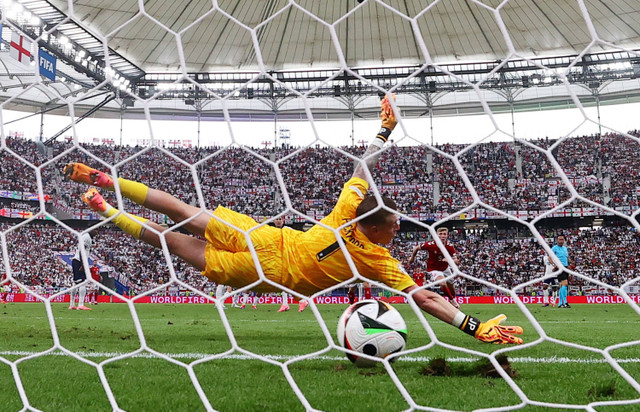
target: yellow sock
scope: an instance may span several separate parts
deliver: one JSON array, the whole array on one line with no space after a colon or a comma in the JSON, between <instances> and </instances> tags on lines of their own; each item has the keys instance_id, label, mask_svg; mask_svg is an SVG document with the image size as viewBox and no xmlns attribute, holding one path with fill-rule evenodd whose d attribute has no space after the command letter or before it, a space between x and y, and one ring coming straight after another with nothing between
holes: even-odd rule
<instances>
[{"instance_id":1,"label":"yellow sock","mask_svg":"<svg viewBox=\"0 0 640 412\"><path fill-rule=\"evenodd\" d=\"M143 224L149 220L138 216L126 213L121 213L112 220L113 223L122 230L138 239L140 238L141 233L143 229ZM108 205L106 211L102 215L108 218L117 214L119 210L109 205Z\"/></svg>"},{"instance_id":2,"label":"yellow sock","mask_svg":"<svg viewBox=\"0 0 640 412\"><path fill-rule=\"evenodd\" d=\"M122 178L118 178L118 182L123 196L131 200L140 205L143 205L147 195L149 188L142 183L129 180Z\"/></svg>"}]
</instances>

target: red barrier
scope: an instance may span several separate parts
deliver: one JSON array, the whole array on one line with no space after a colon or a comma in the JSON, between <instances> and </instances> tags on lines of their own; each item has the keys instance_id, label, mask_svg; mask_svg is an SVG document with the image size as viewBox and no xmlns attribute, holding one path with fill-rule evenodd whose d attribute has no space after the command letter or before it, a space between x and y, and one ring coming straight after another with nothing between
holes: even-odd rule
<instances>
[{"instance_id":1,"label":"red barrier","mask_svg":"<svg viewBox=\"0 0 640 412\"><path fill-rule=\"evenodd\" d=\"M192 296L143 296L136 299L134 303L179 304L200 304L213 303L213 300L197 295ZM568 296L569 304L622 304L626 302L622 296L612 295L610 296ZM514 299L509 296L458 296L457 301L461 304L514 304ZM9 293L6 298L6 302L40 302L35 296L29 294ZM347 296L329 297L321 296L314 299L316 304L349 304ZM526 304L543 304L542 296L523 296L519 298ZM259 304L281 304L280 297L263 296L259 298ZM115 297L101 295L97 297L99 303L123 303L124 301ZM391 303L397 304L406 303L406 298L399 296L395 296L385 299ZM52 302L69 303L69 295L65 294L52 299ZM640 295L631 295L631 299L636 303L640 303ZM231 304L231 298L227 298L225 304ZM297 300L290 299L290 303L296 304ZM42 295L46 298L50 295ZM384 299L376 297L375 299Z\"/></svg>"}]
</instances>

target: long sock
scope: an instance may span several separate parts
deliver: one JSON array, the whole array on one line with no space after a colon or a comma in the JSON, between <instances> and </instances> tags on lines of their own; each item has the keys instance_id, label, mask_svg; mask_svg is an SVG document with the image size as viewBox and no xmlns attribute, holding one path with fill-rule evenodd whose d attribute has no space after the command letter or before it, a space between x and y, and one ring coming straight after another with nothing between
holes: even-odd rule
<instances>
[{"instance_id":1,"label":"long sock","mask_svg":"<svg viewBox=\"0 0 640 412\"><path fill-rule=\"evenodd\" d=\"M118 181L122 195L140 205L143 205L148 193L149 187L139 182L129 180L122 178L118 178Z\"/></svg>"},{"instance_id":2,"label":"long sock","mask_svg":"<svg viewBox=\"0 0 640 412\"><path fill-rule=\"evenodd\" d=\"M221 300L226 288L224 285L217 285L215 293L216 301L221 301L222 304L225 304Z\"/></svg>"},{"instance_id":3,"label":"long sock","mask_svg":"<svg viewBox=\"0 0 640 412\"><path fill-rule=\"evenodd\" d=\"M452 300L455 300L456 296L455 284L447 282L447 284L449 291Z\"/></svg>"},{"instance_id":4,"label":"long sock","mask_svg":"<svg viewBox=\"0 0 640 412\"><path fill-rule=\"evenodd\" d=\"M84 304L86 293L86 287L84 286L80 286L79 289L79 296L78 307L83 306L84 306Z\"/></svg>"},{"instance_id":5,"label":"long sock","mask_svg":"<svg viewBox=\"0 0 640 412\"><path fill-rule=\"evenodd\" d=\"M281 293L282 301L282 305L287 306L289 300L288 293L284 292Z\"/></svg>"},{"instance_id":6,"label":"long sock","mask_svg":"<svg viewBox=\"0 0 640 412\"><path fill-rule=\"evenodd\" d=\"M567 303L567 286L563 285L560 289L559 294L560 299L559 302L560 305Z\"/></svg>"},{"instance_id":7,"label":"long sock","mask_svg":"<svg viewBox=\"0 0 640 412\"><path fill-rule=\"evenodd\" d=\"M70 292L70 306L74 306L75 305L75 301L76 293L77 289L72 289Z\"/></svg>"},{"instance_id":8,"label":"long sock","mask_svg":"<svg viewBox=\"0 0 640 412\"><path fill-rule=\"evenodd\" d=\"M125 232L139 239L144 227L143 224L149 220L135 215L125 213L121 213L112 220L115 225ZM106 210L103 212L98 212L103 216L107 218L118 214L119 210L105 202L107 206Z\"/></svg>"},{"instance_id":9,"label":"long sock","mask_svg":"<svg viewBox=\"0 0 640 412\"><path fill-rule=\"evenodd\" d=\"M243 299L242 304L243 306L247 304L248 303L249 295L246 293L243 294Z\"/></svg>"},{"instance_id":10,"label":"long sock","mask_svg":"<svg viewBox=\"0 0 640 412\"><path fill-rule=\"evenodd\" d=\"M454 296L452 295L447 283L441 285L441 291L451 300L455 299L454 298Z\"/></svg>"},{"instance_id":11,"label":"long sock","mask_svg":"<svg viewBox=\"0 0 640 412\"><path fill-rule=\"evenodd\" d=\"M543 302L544 304L548 304L549 302L549 290L547 289L543 289Z\"/></svg>"},{"instance_id":12,"label":"long sock","mask_svg":"<svg viewBox=\"0 0 640 412\"><path fill-rule=\"evenodd\" d=\"M558 298L558 291L556 290L555 289L552 293L552 299L551 297L552 301L550 301L554 304L555 304Z\"/></svg>"}]
</instances>

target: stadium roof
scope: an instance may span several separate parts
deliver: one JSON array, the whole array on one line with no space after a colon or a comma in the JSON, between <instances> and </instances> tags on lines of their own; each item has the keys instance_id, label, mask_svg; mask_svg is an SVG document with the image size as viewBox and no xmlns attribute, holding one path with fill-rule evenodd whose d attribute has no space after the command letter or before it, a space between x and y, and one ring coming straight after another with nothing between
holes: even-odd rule
<instances>
[{"instance_id":1,"label":"stadium roof","mask_svg":"<svg viewBox=\"0 0 640 412\"><path fill-rule=\"evenodd\" d=\"M212 0L173 1L144 1L144 13L140 12L138 2L118 0L85 0L74 2L73 13L77 22L102 35L109 35L109 46L146 72L165 71L175 72L181 70L176 33L180 34L187 72L200 72L231 70L259 70L257 56L248 27L254 29L266 70L334 68L340 67L340 60L328 26L318 20L334 24L336 35L348 67L423 64L425 59L409 18L414 18L421 37L434 62L489 61L508 58L510 52L497 18L501 18L515 50L521 56L532 57L580 54L595 40L586 19L585 11L599 39L610 44L599 43L591 47L591 52L609 51L612 47L640 48L640 3L635 0L584 0L585 10L581 10L577 0L485 0L481 1L459 0L426 1L422 0L398 0L370 1L360 4L355 0L335 0L331 1L299 0L294 3L286 0L218 0L219 10L212 9ZM66 1L52 0L53 4L65 12L69 12ZM505 3L498 11L491 9Z\"/></svg>"},{"instance_id":2,"label":"stadium roof","mask_svg":"<svg viewBox=\"0 0 640 412\"><path fill-rule=\"evenodd\" d=\"M492 90L482 97L499 110L506 110L513 103L523 109L572 104L561 78L554 77L553 67L568 72L572 65L571 80L584 85L573 92L589 97L597 92L601 101L637 101L640 88L640 55L632 51L640 48L640 2L633 0L431 0L368 0L361 3L355 0L318 1L314 0L210 0L166 1L84 0L71 3L63 0L19 0L25 9L40 19L42 29L50 34L42 47L57 50L61 37L74 47L67 60L59 56L58 81L23 90L36 76L10 59L7 52L0 54L5 73L1 74L0 100L19 95L7 108L24 109L24 104L38 107L60 104L67 95L89 96L88 100L77 105L81 113L104 99L90 96L109 90L125 97L124 78L134 86L134 93L143 98L156 95L155 112L194 114L195 109L205 116L221 117L220 106L209 92L221 95L233 93L234 101L228 106L231 115L248 118L271 118L276 111L281 118L304 118L304 108L285 90L278 94L278 88L284 84L302 93L318 88L323 98L312 104L314 113L327 117L374 116L377 110L374 88L365 88L357 75L384 89L402 82L410 74L420 73L418 87L403 90L416 96L401 103L409 116L422 114L430 107L437 115L483 111L471 85L483 80L482 89ZM121 98L106 104L96 115L116 115L123 106ZM585 54L603 60L600 66L581 67ZM357 68L354 73L341 73L340 49L348 68ZM127 102L128 116L140 115L143 111ZM107 74L102 67L107 56L114 73ZM11 28L3 28L4 52ZM445 97L452 91L466 93L465 97ZM612 69L611 64L623 61L625 66ZM4 0L4 11L16 2ZM120 85L114 85L114 74L121 76ZM95 87L110 78L109 87ZM181 73L189 73L189 80L179 79ZM390 72L375 72L380 67L390 68ZM301 75L306 83L291 81ZM30 22L20 27L26 34ZM261 66L268 75L259 77ZM2 15L15 24L8 12ZM425 66L430 61L438 66Z\"/></svg>"}]
</instances>

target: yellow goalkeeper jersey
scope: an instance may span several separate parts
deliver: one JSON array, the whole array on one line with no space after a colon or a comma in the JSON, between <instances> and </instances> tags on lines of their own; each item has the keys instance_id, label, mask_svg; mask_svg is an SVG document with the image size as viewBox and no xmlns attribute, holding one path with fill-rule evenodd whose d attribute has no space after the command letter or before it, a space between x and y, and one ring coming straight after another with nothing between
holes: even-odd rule
<instances>
[{"instance_id":1,"label":"yellow goalkeeper jersey","mask_svg":"<svg viewBox=\"0 0 640 412\"><path fill-rule=\"evenodd\" d=\"M282 284L289 285L293 289L302 293L313 292L329 287L353 277L353 272L333 232L321 225L316 225L307 231L283 230L283 254L285 271ZM411 277L406 273L399 261L392 257L387 249L371 242L366 236L359 231L354 223L340 230L341 237L358 272L366 278L380 282L398 290L402 290L415 284ZM356 209L362 200L368 189L368 182L359 178L352 178L345 184L335 208L320 223L332 228L337 228L356 218Z\"/></svg>"},{"instance_id":2,"label":"yellow goalkeeper jersey","mask_svg":"<svg viewBox=\"0 0 640 412\"><path fill-rule=\"evenodd\" d=\"M321 223L304 232L288 228L278 229L268 226L261 227L250 232L250 237L260 264L266 278L303 294L308 295L353 278L353 273L333 231L322 226L337 228L355 219L357 208L369 188L367 182L359 178L352 178L345 184L335 208ZM258 280L258 271L243 233L219 221L227 222L240 229L248 230L258 225L256 221L246 216L219 206L213 214L220 219L212 218L206 230L207 247L205 252L206 268L203 274L218 283L239 287L245 286ZM340 229L340 235L359 274L369 279L383 283L397 290L402 290L415 284L413 280L405 271L399 261L392 257L387 249L373 243L357 229L355 223ZM278 289L264 282L252 289L256 291L272 291Z\"/></svg>"}]
</instances>

